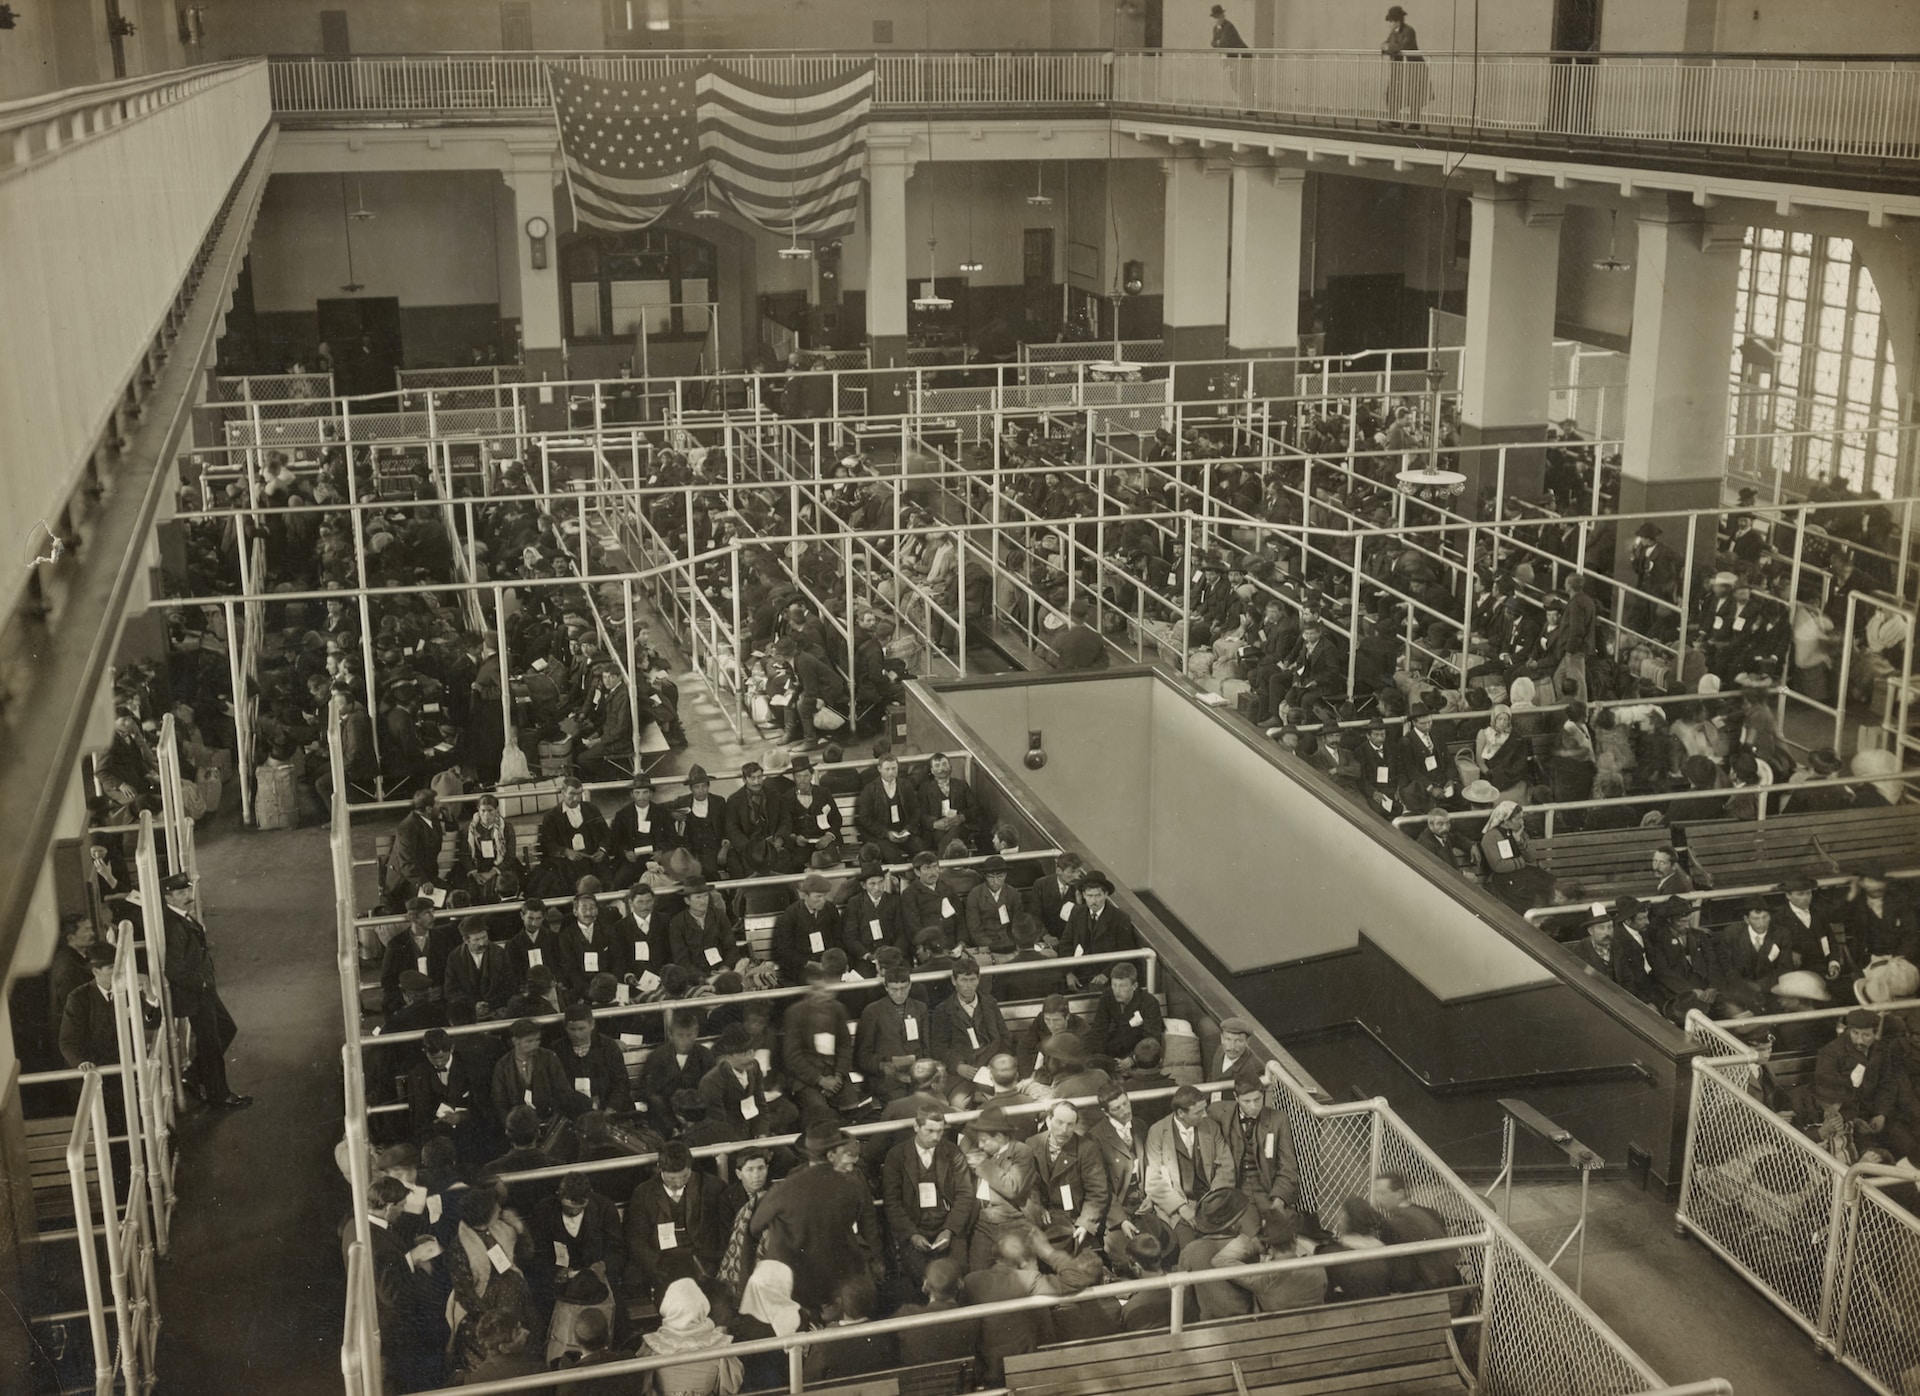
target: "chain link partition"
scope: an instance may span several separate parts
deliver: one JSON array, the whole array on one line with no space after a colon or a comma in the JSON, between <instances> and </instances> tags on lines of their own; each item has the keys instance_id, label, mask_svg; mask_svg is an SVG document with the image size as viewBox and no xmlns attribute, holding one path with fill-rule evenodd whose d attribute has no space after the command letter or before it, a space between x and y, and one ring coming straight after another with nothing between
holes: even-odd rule
<instances>
[{"instance_id":1,"label":"chain link partition","mask_svg":"<svg viewBox=\"0 0 1920 1396\"><path fill-rule=\"evenodd\" d=\"M1905 1394L1920 1390L1920 1231L1915 1218L1870 1183L1858 1190L1836 1304L1836 1347L1839 1360L1881 1390Z\"/></svg>"}]
</instances>

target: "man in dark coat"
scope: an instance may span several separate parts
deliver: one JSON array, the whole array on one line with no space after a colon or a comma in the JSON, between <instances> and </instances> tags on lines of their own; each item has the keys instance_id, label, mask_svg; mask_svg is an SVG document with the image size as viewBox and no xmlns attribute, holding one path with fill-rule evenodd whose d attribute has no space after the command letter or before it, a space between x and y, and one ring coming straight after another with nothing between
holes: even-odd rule
<instances>
[{"instance_id":1,"label":"man in dark coat","mask_svg":"<svg viewBox=\"0 0 1920 1396\"><path fill-rule=\"evenodd\" d=\"M411 809L395 831L393 845L389 854L384 889L389 907L397 907L413 896L418 887L439 882L438 861L443 842L443 833L435 817L437 798L431 790L423 790L413 796Z\"/></svg>"},{"instance_id":2,"label":"man in dark coat","mask_svg":"<svg viewBox=\"0 0 1920 1396\"><path fill-rule=\"evenodd\" d=\"M1106 989L1098 1002L1089 1028L1092 1050L1097 1054L1125 1061L1142 1041L1148 1039L1163 1040L1166 1031L1164 1019L1158 1001L1139 984L1138 971L1129 961L1113 964Z\"/></svg>"},{"instance_id":3,"label":"man in dark coat","mask_svg":"<svg viewBox=\"0 0 1920 1396\"><path fill-rule=\"evenodd\" d=\"M583 784L578 778L567 776L561 782L559 803L545 813L538 826L538 845L543 862L562 869L571 886L586 873L602 871L611 856L611 832L596 806L586 800Z\"/></svg>"},{"instance_id":4,"label":"man in dark coat","mask_svg":"<svg viewBox=\"0 0 1920 1396\"><path fill-rule=\"evenodd\" d=\"M920 1289L934 1261L966 1256L975 1209L974 1181L959 1147L946 1138L945 1114L937 1104L923 1104L916 1108L914 1131L888 1151L882 1166L882 1191L889 1235L893 1241L896 1264L905 1285Z\"/></svg>"},{"instance_id":5,"label":"man in dark coat","mask_svg":"<svg viewBox=\"0 0 1920 1396\"><path fill-rule=\"evenodd\" d=\"M622 1219L615 1202L594 1190L587 1174L571 1173L561 1179L556 1191L535 1203L529 1221L534 1250L529 1276L538 1290L549 1295L559 1290L576 1274L599 1266L609 1287L618 1290L625 1271L627 1255Z\"/></svg>"},{"instance_id":6,"label":"man in dark coat","mask_svg":"<svg viewBox=\"0 0 1920 1396\"><path fill-rule=\"evenodd\" d=\"M213 956L206 928L190 914L192 883L189 874L176 873L163 882L166 947L165 975L169 985L174 1014L192 1024L195 1052L189 1071L197 1088L212 1107L243 1108L251 1104L253 1098L230 1090L223 1056L237 1033L237 1025L218 994Z\"/></svg>"},{"instance_id":7,"label":"man in dark coat","mask_svg":"<svg viewBox=\"0 0 1920 1396\"><path fill-rule=\"evenodd\" d=\"M410 970L423 974L435 989L444 983L447 960L455 949L456 939L450 926L437 921L431 900L415 897L406 904L408 923L385 947L381 977L383 1013L392 1014L401 1007L403 999L399 976Z\"/></svg>"},{"instance_id":8,"label":"man in dark coat","mask_svg":"<svg viewBox=\"0 0 1920 1396\"><path fill-rule=\"evenodd\" d=\"M869 1188L859 1168L861 1150L858 1141L830 1123L821 1121L808 1126L801 1145L811 1161L773 1187L751 1217L749 1228L762 1257L783 1261L793 1270L793 1299L802 1306L817 1308L831 1301L845 1276L869 1265L880 1252L878 1220Z\"/></svg>"},{"instance_id":9,"label":"man in dark coat","mask_svg":"<svg viewBox=\"0 0 1920 1396\"><path fill-rule=\"evenodd\" d=\"M664 810L656 810L653 805L653 786L650 776L639 774L633 777L630 788L630 803L616 812L609 826L609 844L614 886L630 887L646 872L648 864L668 850L672 819Z\"/></svg>"},{"instance_id":10,"label":"man in dark coat","mask_svg":"<svg viewBox=\"0 0 1920 1396\"><path fill-rule=\"evenodd\" d=\"M442 1003L450 1010L471 1011L476 1022L503 1017L516 988L511 959L505 946L491 944L485 923L481 918L471 917L461 923L462 947L447 957L444 974Z\"/></svg>"},{"instance_id":11,"label":"man in dark coat","mask_svg":"<svg viewBox=\"0 0 1920 1396\"><path fill-rule=\"evenodd\" d=\"M884 856L901 862L909 859L924 846L917 831L921 822L916 788L901 780L898 759L888 755L879 760L876 777L861 788L856 798L855 809L856 830L862 842L878 844ZM921 927L909 926L908 933L916 932Z\"/></svg>"},{"instance_id":12,"label":"man in dark coat","mask_svg":"<svg viewBox=\"0 0 1920 1396\"><path fill-rule=\"evenodd\" d=\"M779 870L786 861L792 835L786 803L767 790L765 769L759 762L748 761L742 768L743 788L728 798L725 817L725 838L735 854L731 870L734 876L763 876Z\"/></svg>"},{"instance_id":13,"label":"man in dark coat","mask_svg":"<svg viewBox=\"0 0 1920 1396\"><path fill-rule=\"evenodd\" d=\"M1104 872L1092 871L1080 884L1081 903L1074 910L1061 937L1061 954L1071 956L1129 951L1137 948L1137 939L1130 918L1110 901L1114 888L1112 880ZM1082 978L1096 986L1105 982L1112 969L1103 963L1083 976L1069 974L1069 983L1077 989Z\"/></svg>"},{"instance_id":14,"label":"man in dark coat","mask_svg":"<svg viewBox=\"0 0 1920 1396\"><path fill-rule=\"evenodd\" d=\"M780 912L771 931L770 955L780 969L782 982L796 985L803 982L805 966L811 960L818 960L830 949L841 944L840 913L829 903L830 885L820 873L809 873L800 883L797 900Z\"/></svg>"},{"instance_id":15,"label":"man in dark coat","mask_svg":"<svg viewBox=\"0 0 1920 1396\"><path fill-rule=\"evenodd\" d=\"M1235 1078L1233 1098L1211 1104L1208 1113L1221 1130L1235 1167L1235 1186L1264 1211L1293 1208L1299 1200L1300 1175L1290 1127L1284 1112L1269 1103L1267 1083L1251 1064Z\"/></svg>"},{"instance_id":16,"label":"man in dark coat","mask_svg":"<svg viewBox=\"0 0 1920 1396\"><path fill-rule=\"evenodd\" d=\"M717 1268L727 1242L731 1217L725 1205L725 1187L716 1176L696 1169L686 1144L670 1140L660 1151L656 1174L634 1188L625 1215L627 1261L656 1300L675 1279L712 1274Z\"/></svg>"}]
</instances>

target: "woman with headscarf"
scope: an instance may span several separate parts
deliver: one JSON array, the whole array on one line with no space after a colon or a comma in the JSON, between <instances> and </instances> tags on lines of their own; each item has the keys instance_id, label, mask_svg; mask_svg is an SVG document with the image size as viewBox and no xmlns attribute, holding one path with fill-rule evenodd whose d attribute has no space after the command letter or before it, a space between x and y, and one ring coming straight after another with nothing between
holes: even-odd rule
<instances>
[{"instance_id":1,"label":"woman with headscarf","mask_svg":"<svg viewBox=\"0 0 1920 1396\"><path fill-rule=\"evenodd\" d=\"M526 1238L517 1218L501 1210L496 1192L489 1186L471 1188L461 1196L461 1210L452 1245L443 1249L451 1291L446 1315L453 1334L449 1368L457 1373L471 1371L492 1355L480 1341L480 1320L497 1311L508 1311L527 1333L538 1330L538 1319L526 1279L516 1257Z\"/></svg>"},{"instance_id":2,"label":"woman with headscarf","mask_svg":"<svg viewBox=\"0 0 1920 1396\"><path fill-rule=\"evenodd\" d=\"M757 1258L757 1241L749 1231L753 1213L765 1198L770 1184L770 1153L765 1149L753 1148L734 1155L734 1178L725 1195L735 1210L729 1239L722 1256L717 1276L723 1287L737 1299L742 1295Z\"/></svg>"},{"instance_id":3,"label":"woman with headscarf","mask_svg":"<svg viewBox=\"0 0 1920 1396\"><path fill-rule=\"evenodd\" d=\"M785 1262L762 1258L753 1269L743 1290L739 1312L730 1326L733 1337L743 1342L796 1333L806 1326L804 1314L792 1296L793 1272ZM746 1390L759 1390L785 1385L789 1368L783 1352L755 1354L743 1358Z\"/></svg>"},{"instance_id":4,"label":"woman with headscarf","mask_svg":"<svg viewBox=\"0 0 1920 1396\"><path fill-rule=\"evenodd\" d=\"M1546 901L1551 889L1551 879L1534 862L1521 803L1504 798L1490 813L1480 840L1483 859L1489 874L1489 887L1507 904L1522 912Z\"/></svg>"},{"instance_id":5,"label":"woman with headscarf","mask_svg":"<svg viewBox=\"0 0 1920 1396\"><path fill-rule=\"evenodd\" d=\"M735 1339L711 1320L708 1299L693 1279L681 1277L668 1287L660 1303L661 1326L643 1340L639 1355L688 1359L654 1371L652 1388L660 1396L731 1396L742 1389L743 1360L724 1351Z\"/></svg>"},{"instance_id":6,"label":"woman with headscarf","mask_svg":"<svg viewBox=\"0 0 1920 1396\"><path fill-rule=\"evenodd\" d=\"M1504 705L1497 705L1492 708L1487 726L1476 734L1474 742L1474 758L1482 777L1499 790L1505 798L1516 801L1523 799L1529 782L1531 752L1529 742L1515 730L1512 710Z\"/></svg>"}]
</instances>

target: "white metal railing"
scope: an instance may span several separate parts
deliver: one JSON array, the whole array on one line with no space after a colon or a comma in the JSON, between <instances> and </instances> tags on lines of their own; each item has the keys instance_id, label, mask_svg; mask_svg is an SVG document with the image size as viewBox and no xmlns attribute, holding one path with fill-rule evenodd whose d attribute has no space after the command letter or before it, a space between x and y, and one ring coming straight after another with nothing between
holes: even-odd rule
<instances>
[{"instance_id":1,"label":"white metal railing","mask_svg":"<svg viewBox=\"0 0 1920 1396\"><path fill-rule=\"evenodd\" d=\"M874 104L878 107L1053 105L1105 104L1110 56L1106 52L1065 50L985 53L729 52L717 57L704 52L620 53L433 54L343 58L285 57L271 60L274 109L281 114L337 114L397 111L545 112L550 102L546 74L550 64L621 82L655 80L715 61L736 74L770 84L804 84L827 80L871 63L875 69Z\"/></svg>"},{"instance_id":2,"label":"white metal railing","mask_svg":"<svg viewBox=\"0 0 1920 1396\"><path fill-rule=\"evenodd\" d=\"M1920 65L1889 61L1782 60L1745 57L1428 53L1418 62L1392 62L1372 51L1260 51L1230 56L1204 51L1118 52L1114 62L1113 101L1117 105L1260 114L1318 123L1409 123L1434 131L1536 134L1872 158L1913 158L1920 150Z\"/></svg>"}]
</instances>

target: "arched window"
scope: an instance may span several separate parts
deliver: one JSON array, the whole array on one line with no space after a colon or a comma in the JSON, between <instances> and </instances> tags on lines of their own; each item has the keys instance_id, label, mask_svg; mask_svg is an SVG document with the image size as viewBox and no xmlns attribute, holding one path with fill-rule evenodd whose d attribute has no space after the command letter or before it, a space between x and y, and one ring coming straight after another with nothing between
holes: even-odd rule
<instances>
[{"instance_id":1,"label":"arched window","mask_svg":"<svg viewBox=\"0 0 1920 1396\"><path fill-rule=\"evenodd\" d=\"M674 230L654 228L630 233L575 233L560 238L559 256L569 339L592 341L629 340L644 327L650 339L701 338L708 332L712 303L717 297L717 261L713 244Z\"/></svg>"},{"instance_id":2,"label":"arched window","mask_svg":"<svg viewBox=\"0 0 1920 1396\"><path fill-rule=\"evenodd\" d=\"M1734 401L1732 415L1736 465L1768 477L1778 468L1797 490L1824 479L1891 498L1899 482L1901 413L1892 351L1872 274L1856 260L1852 239L1749 227L1741 255L1733 347Z\"/></svg>"}]
</instances>

